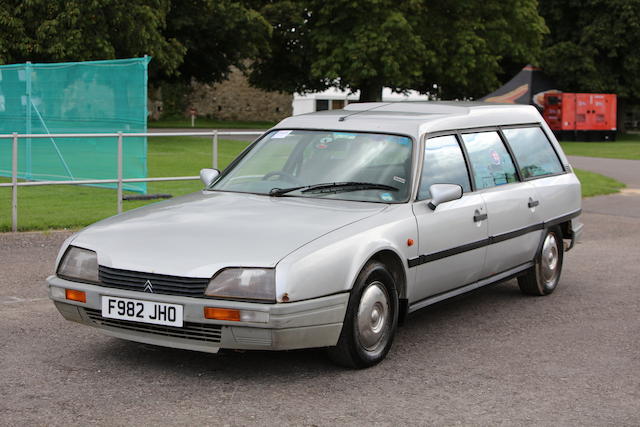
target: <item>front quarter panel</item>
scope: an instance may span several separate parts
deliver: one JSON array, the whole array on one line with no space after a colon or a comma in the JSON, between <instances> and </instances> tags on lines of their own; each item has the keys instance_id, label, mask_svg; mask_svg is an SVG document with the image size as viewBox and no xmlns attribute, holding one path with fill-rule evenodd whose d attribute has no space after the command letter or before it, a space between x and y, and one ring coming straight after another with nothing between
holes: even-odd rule
<instances>
[{"instance_id":1,"label":"front quarter panel","mask_svg":"<svg viewBox=\"0 0 640 427\"><path fill-rule=\"evenodd\" d=\"M278 265L276 271L277 300L282 301L285 293L292 302L349 291L352 287L359 273L367 261L378 252L385 250L393 251L402 262L408 287L413 286L415 271L408 269L407 259L417 257L418 239L416 221L409 204L393 205L382 212L334 231L302 247L285 257ZM413 239L414 245L408 246L407 239Z\"/></svg>"}]
</instances>

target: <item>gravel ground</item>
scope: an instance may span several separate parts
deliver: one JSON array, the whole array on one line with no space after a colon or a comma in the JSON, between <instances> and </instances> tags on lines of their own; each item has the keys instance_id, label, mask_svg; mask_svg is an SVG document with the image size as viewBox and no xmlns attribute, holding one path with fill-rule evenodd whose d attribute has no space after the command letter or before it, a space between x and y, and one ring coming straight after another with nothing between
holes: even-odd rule
<instances>
[{"instance_id":1,"label":"gravel ground","mask_svg":"<svg viewBox=\"0 0 640 427\"><path fill-rule=\"evenodd\" d=\"M63 320L46 296L45 277L53 272L56 251L69 232L0 234L0 425L164 425L168 424L251 425L426 425L640 425L640 194L630 193L585 200L583 219L586 225L583 242L566 255L562 281L555 293L547 297L524 297L513 280L454 301L414 313L399 332L388 358L377 366L360 372L334 367L319 350L283 352L225 352L215 355L156 347L118 340L100 334L97 330Z\"/></svg>"},{"instance_id":2,"label":"gravel ground","mask_svg":"<svg viewBox=\"0 0 640 427\"><path fill-rule=\"evenodd\" d=\"M320 351L222 353L213 355L148 346L109 338L90 328L64 321L45 297L44 277L51 273L57 249L68 233L0 234L0 396L0 425L46 425L93 424L105 425L198 424L234 425L259 424L334 425L340 423L359 425L437 424L640 425L640 295L638 288L640 249L640 218L585 213L587 232L584 242L567 254L562 282L554 294L547 297L523 297L513 280L458 300L413 314L400 332L387 359L378 366L360 372L333 367Z\"/></svg>"}]
</instances>

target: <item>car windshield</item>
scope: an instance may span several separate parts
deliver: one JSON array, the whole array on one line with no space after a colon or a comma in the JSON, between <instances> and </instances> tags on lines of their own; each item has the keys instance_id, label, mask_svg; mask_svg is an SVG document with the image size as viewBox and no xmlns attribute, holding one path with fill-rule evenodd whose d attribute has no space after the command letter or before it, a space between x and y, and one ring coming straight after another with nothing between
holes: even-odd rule
<instances>
[{"instance_id":1,"label":"car windshield","mask_svg":"<svg viewBox=\"0 0 640 427\"><path fill-rule=\"evenodd\" d=\"M240 192L278 196L315 197L387 203L396 203L408 200L411 178L412 140L404 136L369 133L308 130L275 130L265 136L212 186L213 190Z\"/></svg>"}]
</instances>

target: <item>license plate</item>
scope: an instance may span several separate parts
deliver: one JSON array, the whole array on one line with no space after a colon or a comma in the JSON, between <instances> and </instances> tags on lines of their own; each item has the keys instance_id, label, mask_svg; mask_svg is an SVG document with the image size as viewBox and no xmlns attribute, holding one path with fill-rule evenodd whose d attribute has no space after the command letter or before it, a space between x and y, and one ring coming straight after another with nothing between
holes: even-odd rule
<instances>
[{"instance_id":1,"label":"license plate","mask_svg":"<svg viewBox=\"0 0 640 427\"><path fill-rule=\"evenodd\" d=\"M183 327L183 306L181 305L156 302L108 296L102 296L102 316L108 318L161 325Z\"/></svg>"}]
</instances>

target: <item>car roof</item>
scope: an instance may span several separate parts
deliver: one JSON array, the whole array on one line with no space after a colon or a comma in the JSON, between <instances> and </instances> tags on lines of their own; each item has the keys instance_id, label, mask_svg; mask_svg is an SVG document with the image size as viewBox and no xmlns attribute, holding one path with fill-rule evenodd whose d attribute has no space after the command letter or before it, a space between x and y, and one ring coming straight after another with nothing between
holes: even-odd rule
<instances>
[{"instance_id":1,"label":"car roof","mask_svg":"<svg viewBox=\"0 0 640 427\"><path fill-rule=\"evenodd\" d=\"M449 101L451 102L430 102L356 103L347 105L344 109L323 111L289 117L279 122L275 129L311 129L359 131L405 134L418 138L425 132L429 133L452 130L493 126L532 123L541 123L543 119L535 107L528 105L500 104L490 103Z\"/></svg>"}]
</instances>

